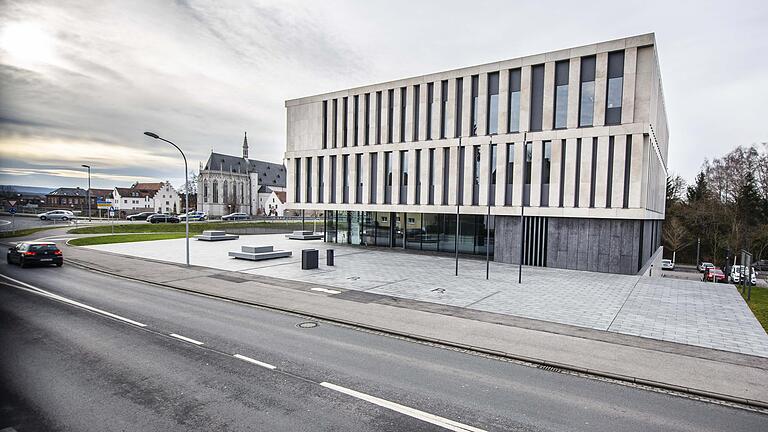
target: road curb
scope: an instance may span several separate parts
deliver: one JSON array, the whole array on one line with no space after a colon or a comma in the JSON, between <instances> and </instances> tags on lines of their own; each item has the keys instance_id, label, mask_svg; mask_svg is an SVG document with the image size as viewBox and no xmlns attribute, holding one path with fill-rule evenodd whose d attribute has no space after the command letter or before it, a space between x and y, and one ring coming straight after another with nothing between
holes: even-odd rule
<instances>
[{"instance_id":1,"label":"road curb","mask_svg":"<svg viewBox=\"0 0 768 432\"><path fill-rule=\"evenodd\" d=\"M90 271L95 271L117 277L208 297L314 318L333 323L356 327L372 331L379 332L423 342L446 346L533 364L540 366L560 369L572 372L591 375L623 382L645 386L697 396L725 402L734 403L762 409L768 409L768 402L733 396L694 388L686 387L620 374L586 368L508 352L489 349L477 346L420 335L339 318L326 316L321 314L256 302L220 295L212 294L158 282L147 281L139 278L119 274L90 265L76 259L67 259L70 263Z\"/></svg>"}]
</instances>

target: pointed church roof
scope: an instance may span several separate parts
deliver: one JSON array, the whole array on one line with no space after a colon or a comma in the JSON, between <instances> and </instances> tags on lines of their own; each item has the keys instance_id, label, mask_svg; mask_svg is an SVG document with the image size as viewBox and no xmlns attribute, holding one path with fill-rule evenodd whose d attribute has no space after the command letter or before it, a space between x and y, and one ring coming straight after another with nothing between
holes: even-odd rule
<instances>
[{"instance_id":1,"label":"pointed church roof","mask_svg":"<svg viewBox=\"0 0 768 432\"><path fill-rule=\"evenodd\" d=\"M286 187L286 170L283 165L259 160L249 159L212 152L204 167L205 170L213 170L236 173L255 172L259 174L259 182L263 185L281 187Z\"/></svg>"}]
</instances>

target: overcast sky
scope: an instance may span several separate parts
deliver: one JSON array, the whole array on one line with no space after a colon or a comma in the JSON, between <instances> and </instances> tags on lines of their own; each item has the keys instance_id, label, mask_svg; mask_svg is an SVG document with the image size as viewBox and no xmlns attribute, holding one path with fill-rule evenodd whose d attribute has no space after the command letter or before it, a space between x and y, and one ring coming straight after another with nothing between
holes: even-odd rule
<instances>
[{"instance_id":1,"label":"overcast sky","mask_svg":"<svg viewBox=\"0 0 768 432\"><path fill-rule=\"evenodd\" d=\"M93 165L93 187L125 186L137 181L169 179L178 185L184 175L177 150L142 135L148 129L178 143L186 151L193 170L212 150L239 155L244 131L248 132L252 158L280 162L285 146L285 100L340 89L528 55L649 32L656 32L670 131L669 170L692 180L705 158L717 157L735 146L768 141L768 1L599 1L595 2L443 1L210 1L181 0L71 1L0 0L0 183L59 187L84 185L83 163Z\"/></svg>"}]
</instances>

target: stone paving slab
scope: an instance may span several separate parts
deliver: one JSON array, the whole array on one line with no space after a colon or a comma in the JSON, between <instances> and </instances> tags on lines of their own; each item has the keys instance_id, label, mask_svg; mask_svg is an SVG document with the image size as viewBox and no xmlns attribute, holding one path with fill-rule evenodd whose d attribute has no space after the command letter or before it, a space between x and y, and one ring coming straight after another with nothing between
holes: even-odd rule
<instances>
[{"instance_id":1,"label":"stone paving slab","mask_svg":"<svg viewBox=\"0 0 768 432\"><path fill-rule=\"evenodd\" d=\"M768 357L768 336L733 286L680 280L557 269L523 267L523 284L517 284L518 266L490 262L490 280L485 279L486 263L476 259L460 259L459 276L454 276L455 261L452 257L421 254L374 248L370 249L311 241L295 242L278 235L259 235L257 243L294 251L293 257L281 259L280 262L242 263L227 257L227 252L256 241L255 236L244 236L240 239L223 243L191 242L192 264L262 276L314 283L335 287L558 323L746 354ZM152 241L152 248L141 242L93 246L89 248L146 258L180 263L184 261L184 239ZM301 248L317 248L321 253L320 269L300 270ZM324 250L331 248L336 251L336 266L325 267Z\"/></svg>"}]
</instances>

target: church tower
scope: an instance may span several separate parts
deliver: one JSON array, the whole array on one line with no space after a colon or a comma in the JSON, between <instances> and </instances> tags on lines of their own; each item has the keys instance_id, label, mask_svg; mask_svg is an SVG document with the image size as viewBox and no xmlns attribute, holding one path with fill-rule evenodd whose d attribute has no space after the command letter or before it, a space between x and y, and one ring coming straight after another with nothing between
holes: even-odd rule
<instances>
[{"instance_id":1,"label":"church tower","mask_svg":"<svg viewBox=\"0 0 768 432\"><path fill-rule=\"evenodd\" d=\"M245 132L243 144L243 151L242 149L244 159L248 159L248 149L247 132Z\"/></svg>"}]
</instances>

